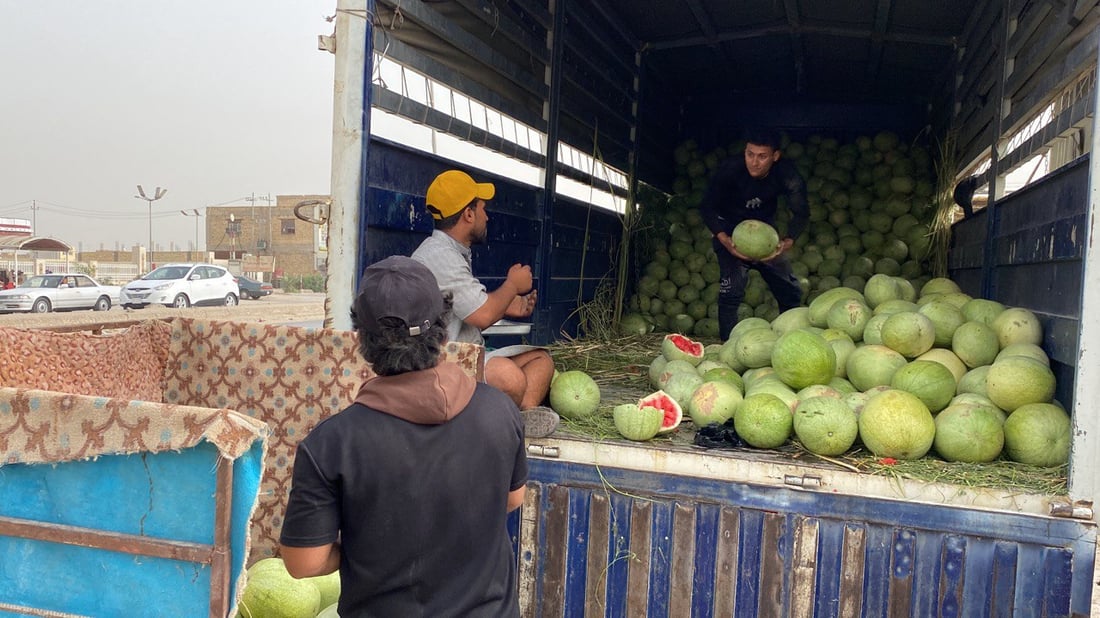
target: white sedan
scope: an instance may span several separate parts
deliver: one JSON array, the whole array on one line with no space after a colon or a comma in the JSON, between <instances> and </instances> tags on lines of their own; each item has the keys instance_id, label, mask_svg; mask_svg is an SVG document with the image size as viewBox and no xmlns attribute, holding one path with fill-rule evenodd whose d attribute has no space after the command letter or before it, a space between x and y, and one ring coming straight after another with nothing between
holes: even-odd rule
<instances>
[{"instance_id":1,"label":"white sedan","mask_svg":"<svg viewBox=\"0 0 1100 618\"><path fill-rule=\"evenodd\" d=\"M52 311L87 309L98 311L106 311L119 301L120 286L102 285L88 275L77 273L65 273L31 276L18 286L12 289L0 291L0 313L21 312L46 313Z\"/></svg>"}]
</instances>

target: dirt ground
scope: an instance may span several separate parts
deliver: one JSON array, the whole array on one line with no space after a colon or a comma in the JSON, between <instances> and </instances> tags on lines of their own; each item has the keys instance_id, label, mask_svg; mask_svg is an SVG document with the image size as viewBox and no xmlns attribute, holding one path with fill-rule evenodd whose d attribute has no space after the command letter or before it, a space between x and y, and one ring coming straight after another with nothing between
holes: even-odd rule
<instances>
[{"instance_id":1,"label":"dirt ground","mask_svg":"<svg viewBox=\"0 0 1100 618\"><path fill-rule=\"evenodd\" d=\"M23 328L69 328L99 324L162 318L176 316L283 324L290 323L318 323L313 325L319 326L325 315L324 303L326 295L318 293L277 293L257 300L243 300L236 306L194 307L183 309L158 306L135 310L113 307L107 312L98 312L87 310L38 314L0 314L0 326L11 326Z\"/></svg>"}]
</instances>

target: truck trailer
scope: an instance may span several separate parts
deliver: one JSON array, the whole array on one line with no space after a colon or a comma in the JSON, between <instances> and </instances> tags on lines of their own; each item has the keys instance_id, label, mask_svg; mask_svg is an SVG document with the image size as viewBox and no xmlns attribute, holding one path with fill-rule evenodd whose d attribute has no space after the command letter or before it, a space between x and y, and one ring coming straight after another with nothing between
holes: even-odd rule
<instances>
[{"instance_id":1,"label":"truck trailer","mask_svg":"<svg viewBox=\"0 0 1100 618\"><path fill-rule=\"evenodd\" d=\"M618 0L339 0L333 33L319 44L335 54L332 196L329 208L328 323L344 330L359 272L386 255L409 254L433 228L422 199L433 176L456 166L496 185L489 242L475 249L475 271L492 290L516 261L532 264L541 302L524 340L541 345L578 332L578 307L594 298L603 279L630 258L623 232L642 190L674 193L673 150L686 139L705 144L733 143L746 125L774 127L796 138L818 133L845 139L889 131L912 143L950 144L941 177L985 187L984 205L951 227L946 272L967 294L1029 309L1040 318L1060 400L1072 415L1073 440L1064 493L1029 492L870 474L820 461L749 452L592 439L564 434L529 441L529 498L510 526L519 562L522 611L528 616L1084 616L1090 613L1095 578L1097 473L1100 329L1100 255L1092 246L1100 166L1094 161L1099 8L1096 0L938 2L895 0L750 2ZM1042 156L1050 170L1017 188L1010 177Z\"/></svg>"}]
</instances>

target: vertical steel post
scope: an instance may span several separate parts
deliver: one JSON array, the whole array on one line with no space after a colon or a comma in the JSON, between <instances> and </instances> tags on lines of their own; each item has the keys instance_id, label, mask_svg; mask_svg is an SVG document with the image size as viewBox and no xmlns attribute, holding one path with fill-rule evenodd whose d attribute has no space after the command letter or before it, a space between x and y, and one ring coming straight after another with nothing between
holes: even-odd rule
<instances>
[{"instance_id":1,"label":"vertical steel post","mask_svg":"<svg viewBox=\"0 0 1100 618\"><path fill-rule=\"evenodd\" d=\"M326 286L327 296L325 326L350 331L351 325L348 309L353 301L362 256L361 244L365 239L365 228L361 230L361 221L366 221L366 183L365 173L369 141L371 76L373 71L373 36L374 0L338 0L335 33L336 46L335 57L331 189L331 202L328 215L329 238Z\"/></svg>"},{"instance_id":2,"label":"vertical steel post","mask_svg":"<svg viewBox=\"0 0 1100 618\"><path fill-rule=\"evenodd\" d=\"M1072 439L1068 484L1070 497L1074 500L1097 501L1100 487L1100 420L1096 414L1096 404L1100 399L1100 338L1100 324L1093 317L1100 314L1100 250L1093 247L1097 232L1097 215L1100 198L1100 136L1097 132L1097 120L1100 116L1100 98L1093 92L1092 141L1089 157L1089 186L1082 254L1081 301L1077 350ZM1096 56L1100 59L1100 44Z\"/></svg>"},{"instance_id":3,"label":"vertical steel post","mask_svg":"<svg viewBox=\"0 0 1100 618\"><path fill-rule=\"evenodd\" d=\"M532 335L535 343L547 343L554 338L549 323L550 308L549 302L552 297L549 293L552 278L550 258L553 240L553 206L556 199L556 177L561 103L562 61L564 48L565 0L551 0L550 7L553 17L553 23L547 43L550 48L550 64L547 76L548 95L544 107L544 118L547 122L546 154L543 188L543 200L540 211L541 231L535 267L540 297L546 301L539 304Z\"/></svg>"},{"instance_id":4,"label":"vertical steel post","mask_svg":"<svg viewBox=\"0 0 1100 618\"><path fill-rule=\"evenodd\" d=\"M1005 88L1009 66L1007 46L1008 38L1010 2L1000 2L1001 16L997 47L998 78L994 90L996 98L995 111L992 126L991 162L988 174L989 182L989 195L986 209L986 234L983 251L981 294L982 298L997 299L995 275L996 266L994 262L998 224L997 202L1003 193L1004 181L1000 173L999 155L1002 141Z\"/></svg>"}]
</instances>

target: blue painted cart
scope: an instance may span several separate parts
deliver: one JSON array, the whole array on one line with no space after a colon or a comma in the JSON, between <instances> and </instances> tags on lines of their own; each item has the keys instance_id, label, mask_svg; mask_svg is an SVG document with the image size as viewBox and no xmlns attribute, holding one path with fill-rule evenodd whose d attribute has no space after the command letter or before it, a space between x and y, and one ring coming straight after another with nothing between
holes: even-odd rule
<instances>
[{"instance_id":1,"label":"blue painted cart","mask_svg":"<svg viewBox=\"0 0 1100 618\"><path fill-rule=\"evenodd\" d=\"M0 387L0 557L0 616L132 616L227 617L247 558L248 522L255 505L262 469L265 425L233 411L130 401Z\"/></svg>"}]
</instances>

